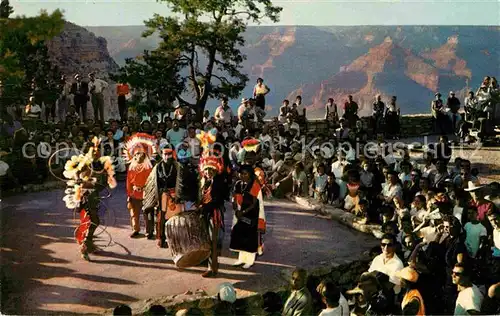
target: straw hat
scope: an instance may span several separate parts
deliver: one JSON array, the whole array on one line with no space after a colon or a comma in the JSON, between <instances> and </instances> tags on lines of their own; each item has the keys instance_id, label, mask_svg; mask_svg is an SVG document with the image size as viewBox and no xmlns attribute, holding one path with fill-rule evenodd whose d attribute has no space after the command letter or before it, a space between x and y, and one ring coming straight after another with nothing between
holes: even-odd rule
<instances>
[{"instance_id":1,"label":"straw hat","mask_svg":"<svg viewBox=\"0 0 500 316\"><path fill-rule=\"evenodd\" d=\"M483 185L479 185L481 184L477 181L469 181L468 184L468 188L464 189L464 190L468 192L475 191L484 187Z\"/></svg>"},{"instance_id":2,"label":"straw hat","mask_svg":"<svg viewBox=\"0 0 500 316\"><path fill-rule=\"evenodd\" d=\"M406 267L396 272L396 276L407 281L412 282L414 283L418 281L419 275L419 274L413 267L409 266Z\"/></svg>"}]
</instances>

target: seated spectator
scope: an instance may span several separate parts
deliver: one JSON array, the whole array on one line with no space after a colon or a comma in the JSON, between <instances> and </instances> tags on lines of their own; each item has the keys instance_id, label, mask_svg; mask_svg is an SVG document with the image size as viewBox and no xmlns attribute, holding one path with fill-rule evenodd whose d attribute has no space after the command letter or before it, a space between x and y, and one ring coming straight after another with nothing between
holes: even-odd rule
<instances>
[{"instance_id":1,"label":"seated spectator","mask_svg":"<svg viewBox=\"0 0 500 316\"><path fill-rule=\"evenodd\" d=\"M327 175L327 182L325 187L326 203L333 205L339 205L340 195L340 187L338 183L337 184L335 176L332 172Z\"/></svg>"},{"instance_id":2,"label":"seated spectator","mask_svg":"<svg viewBox=\"0 0 500 316\"><path fill-rule=\"evenodd\" d=\"M286 301L284 305L283 316L302 316L311 315L312 307L312 297L306 285L307 279L307 272L303 269L297 269L292 273L291 286L292 292Z\"/></svg>"},{"instance_id":3,"label":"seated spectator","mask_svg":"<svg viewBox=\"0 0 500 316\"><path fill-rule=\"evenodd\" d=\"M380 193L378 197L383 203L387 204L391 204L395 196L396 197L402 198L403 190L402 192L402 187L399 180L397 173L393 171L390 171L388 175L388 180L389 180L384 186L383 184L383 189L381 195Z\"/></svg>"},{"instance_id":4,"label":"seated spectator","mask_svg":"<svg viewBox=\"0 0 500 316\"><path fill-rule=\"evenodd\" d=\"M267 314L269 316L281 316L281 311L283 308L283 303L280 296L277 293L273 292L267 292L262 295L263 301L263 309Z\"/></svg>"},{"instance_id":5,"label":"seated spectator","mask_svg":"<svg viewBox=\"0 0 500 316\"><path fill-rule=\"evenodd\" d=\"M326 189L327 185L328 177L325 172L325 166L321 164L318 167L317 173L315 175L313 179L312 187L313 191L313 195L315 199L323 203L326 202Z\"/></svg>"},{"instance_id":6,"label":"seated spectator","mask_svg":"<svg viewBox=\"0 0 500 316\"><path fill-rule=\"evenodd\" d=\"M164 316L168 314L166 309L164 306L160 305L152 305L146 314L148 316Z\"/></svg>"},{"instance_id":7,"label":"seated spectator","mask_svg":"<svg viewBox=\"0 0 500 316\"><path fill-rule=\"evenodd\" d=\"M391 281L394 285L394 290L397 295L400 291L400 279L396 276L396 272L402 269L404 266L399 257L395 254L396 246L396 240L394 236L389 234L384 234L381 239L380 246L381 244L382 253L376 257L375 257L370 266L368 272L376 271L384 273L388 275Z\"/></svg>"},{"instance_id":8,"label":"seated spectator","mask_svg":"<svg viewBox=\"0 0 500 316\"><path fill-rule=\"evenodd\" d=\"M113 311L113 315L120 316L130 316L132 315L132 311L130 307L126 305L120 305L116 307L115 307Z\"/></svg>"},{"instance_id":9,"label":"seated spectator","mask_svg":"<svg viewBox=\"0 0 500 316\"><path fill-rule=\"evenodd\" d=\"M341 297L343 297L339 289L331 282L325 282L320 288L318 292L321 296L322 301L326 308L322 310L319 316L349 316L349 308L347 304L347 300L344 298L341 305Z\"/></svg>"},{"instance_id":10,"label":"seated spectator","mask_svg":"<svg viewBox=\"0 0 500 316\"><path fill-rule=\"evenodd\" d=\"M472 315L479 314L483 300L484 296L476 285L471 282L471 270L462 263L457 263L454 267L452 273L452 278L453 282L457 287L458 292L458 296L456 300L454 315Z\"/></svg>"},{"instance_id":11,"label":"seated spectator","mask_svg":"<svg viewBox=\"0 0 500 316\"><path fill-rule=\"evenodd\" d=\"M418 288L417 282L419 278L419 274L415 268L411 266L401 269L397 274L401 281L401 286L405 292L401 305L402 315L425 315L425 306L423 298Z\"/></svg>"}]
</instances>

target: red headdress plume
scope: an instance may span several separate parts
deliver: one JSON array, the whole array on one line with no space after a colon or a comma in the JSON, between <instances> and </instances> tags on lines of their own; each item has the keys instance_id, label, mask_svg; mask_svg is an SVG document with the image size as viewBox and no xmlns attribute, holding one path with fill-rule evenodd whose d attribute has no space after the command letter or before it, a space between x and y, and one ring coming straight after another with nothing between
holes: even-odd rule
<instances>
[{"instance_id":1,"label":"red headdress plume","mask_svg":"<svg viewBox=\"0 0 500 316\"><path fill-rule=\"evenodd\" d=\"M241 144L244 149L248 152L254 152L258 151L260 145L260 141L257 139L253 138L249 138L244 140L243 140Z\"/></svg>"}]
</instances>

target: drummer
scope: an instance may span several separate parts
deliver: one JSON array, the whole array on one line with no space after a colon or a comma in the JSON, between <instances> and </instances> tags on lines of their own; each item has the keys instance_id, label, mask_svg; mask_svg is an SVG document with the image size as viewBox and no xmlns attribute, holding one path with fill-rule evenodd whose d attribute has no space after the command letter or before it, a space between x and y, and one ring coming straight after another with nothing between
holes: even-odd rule
<instances>
[{"instance_id":1,"label":"drummer","mask_svg":"<svg viewBox=\"0 0 500 316\"><path fill-rule=\"evenodd\" d=\"M200 209L208 226L211 244L211 254L208 261L208 270L201 276L207 278L216 276L218 271L218 257L222 248L222 244L224 229L224 202L225 198L224 179L221 173L223 172L223 163L221 159L215 156L204 156L200 161L201 182L200 189L201 193L200 202Z\"/></svg>"}]
</instances>

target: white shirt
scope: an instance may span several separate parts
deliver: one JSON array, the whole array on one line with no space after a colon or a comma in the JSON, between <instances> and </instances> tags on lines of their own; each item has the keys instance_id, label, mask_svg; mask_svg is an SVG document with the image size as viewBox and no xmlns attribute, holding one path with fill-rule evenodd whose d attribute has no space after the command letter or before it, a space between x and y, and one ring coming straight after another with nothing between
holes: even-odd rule
<instances>
[{"instance_id":1,"label":"white shirt","mask_svg":"<svg viewBox=\"0 0 500 316\"><path fill-rule=\"evenodd\" d=\"M472 287L466 288L459 292L457 297L454 315L468 315L467 311L470 310L480 311L483 299L483 295L477 286L473 284Z\"/></svg>"},{"instance_id":2,"label":"white shirt","mask_svg":"<svg viewBox=\"0 0 500 316\"><path fill-rule=\"evenodd\" d=\"M453 214L459 221L461 223L463 211L464 208L463 207L455 206L453 209Z\"/></svg>"},{"instance_id":3,"label":"white shirt","mask_svg":"<svg viewBox=\"0 0 500 316\"><path fill-rule=\"evenodd\" d=\"M217 108L214 115L214 116L217 121L222 121L225 123L229 123L232 121L233 113L231 108L229 106L226 110L222 105L218 107Z\"/></svg>"},{"instance_id":4,"label":"white shirt","mask_svg":"<svg viewBox=\"0 0 500 316\"><path fill-rule=\"evenodd\" d=\"M340 179L342 177L345 164L345 163L339 160L336 161L331 164L331 170L334 174L336 178L336 179Z\"/></svg>"},{"instance_id":5,"label":"white shirt","mask_svg":"<svg viewBox=\"0 0 500 316\"><path fill-rule=\"evenodd\" d=\"M9 165L3 161L0 160L0 176L2 176L2 177L6 175L9 169Z\"/></svg>"},{"instance_id":6,"label":"white shirt","mask_svg":"<svg viewBox=\"0 0 500 316\"><path fill-rule=\"evenodd\" d=\"M99 79L95 79L95 81L90 81L89 84L89 91L92 91L92 88L95 87L93 93L97 93L99 94L103 93L104 89L108 88L108 83L103 80Z\"/></svg>"},{"instance_id":7,"label":"white shirt","mask_svg":"<svg viewBox=\"0 0 500 316\"><path fill-rule=\"evenodd\" d=\"M391 259L384 263L385 255L382 253L375 257L372 262L368 271L369 272L376 271L381 272L388 275L391 283L395 284L394 290L397 295L401 291L400 284L400 279L394 275L395 273L403 268L404 266L402 262L395 253Z\"/></svg>"},{"instance_id":8,"label":"white shirt","mask_svg":"<svg viewBox=\"0 0 500 316\"><path fill-rule=\"evenodd\" d=\"M28 117L37 117L41 114L42 110L40 106L41 105L36 104L32 104L30 109L28 113L27 114Z\"/></svg>"},{"instance_id":9,"label":"white shirt","mask_svg":"<svg viewBox=\"0 0 500 316\"><path fill-rule=\"evenodd\" d=\"M192 156L192 157L197 158L200 153L200 142L196 137L192 138L188 137L184 140L187 141L189 144L189 148L191 152Z\"/></svg>"}]
</instances>

